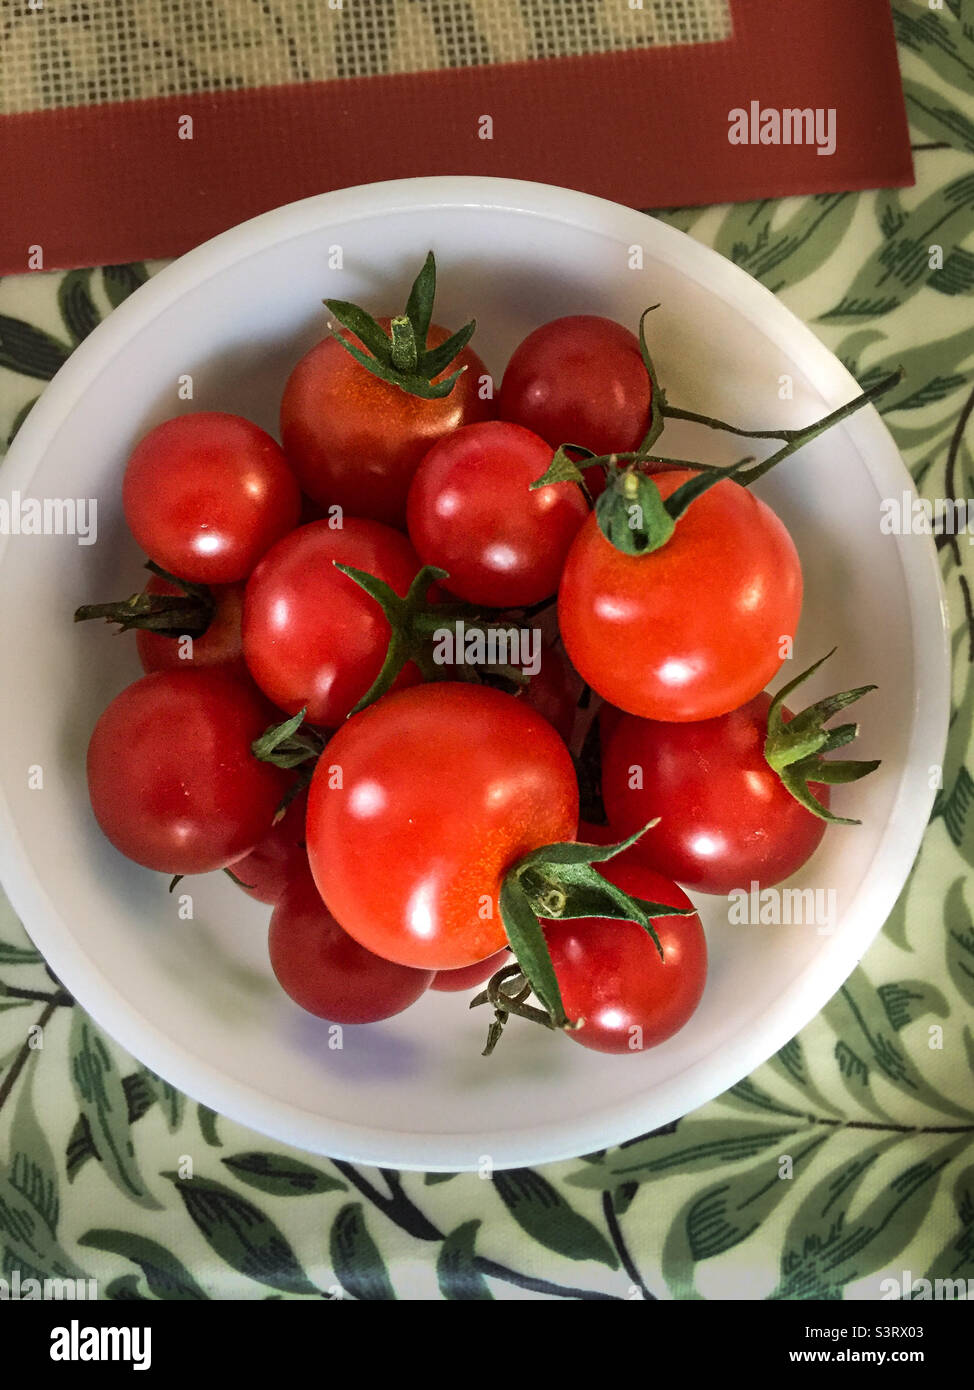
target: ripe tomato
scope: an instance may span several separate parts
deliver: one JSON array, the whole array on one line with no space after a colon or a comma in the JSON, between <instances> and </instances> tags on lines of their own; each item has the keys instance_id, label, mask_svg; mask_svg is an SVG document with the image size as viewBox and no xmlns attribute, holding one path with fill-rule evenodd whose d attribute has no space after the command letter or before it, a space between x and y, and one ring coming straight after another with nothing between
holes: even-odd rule
<instances>
[{"instance_id":1,"label":"ripe tomato","mask_svg":"<svg viewBox=\"0 0 974 1390\"><path fill-rule=\"evenodd\" d=\"M790 876L806 862L823 838L825 822L804 808L787 790L763 755L771 697L764 691L740 708L720 717L694 723L666 723L621 716L602 754L603 797L610 824L621 840L658 815L661 819L626 854L694 890L723 894L750 887L752 880L769 887ZM828 806L828 787L811 783L812 794Z\"/></svg>"},{"instance_id":2,"label":"ripe tomato","mask_svg":"<svg viewBox=\"0 0 974 1390\"><path fill-rule=\"evenodd\" d=\"M403 964L438 970L459 968L482 960L507 944L498 899L504 874L530 851L551 842L571 839L578 820L578 790L570 754L552 726L520 700L484 686L441 682L391 694L354 717L334 735L313 776L309 795L307 839L311 867L323 898L342 926L370 950Z\"/></svg>"},{"instance_id":3,"label":"ripe tomato","mask_svg":"<svg viewBox=\"0 0 974 1390\"><path fill-rule=\"evenodd\" d=\"M774 675L784 660L783 638L793 638L801 609L802 579L798 556L788 531L775 513L743 486L725 479L699 497L678 522L673 536L661 548L638 557L621 553L604 538L593 515L583 526L566 560L559 592L558 609L562 639L573 665L598 694L624 711L654 720L693 721L722 715L753 698ZM652 477L664 499L693 474L688 470L672 470Z\"/></svg>"},{"instance_id":4,"label":"ripe tomato","mask_svg":"<svg viewBox=\"0 0 974 1390\"><path fill-rule=\"evenodd\" d=\"M695 1011L704 990L707 968L706 941L698 915L653 918L663 952L662 960L651 937L637 923L595 918L547 923L544 931L568 1017L583 1020L582 1026L566 1034L576 1042L593 1050L612 1053L639 1052L663 1042L681 1029ZM682 907L693 905L676 884L646 868L611 860L597 867L604 877L635 897Z\"/></svg>"},{"instance_id":5,"label":"ripe tomato","mask_svg":"<svg viewBox=\"0 0 974 1390\"><path fill-rule=\"evenodd\" d=\"M559 647L542 644L539 671L515 695L541 714L558 732L566 743L571 739L578 702L582 688L582 682Z\"/></svg>"},{"instance_id":6,"label":"ripe tomato","mask_svg":"<svg viewBox=\"0 0 974 1390\"><path fill-rule=\"evenodd\" d=\"M532 605L555 593L568 549L589 511L579 487L567 482L531 491L530 484L543 476L551 462L554 450L541 439L521 426L499 421L489 421L459 429L433 446L417 467L408 496L407 516L410 538L424 563L439 566L449 574L443 586L467 601L497 608Z\"/></svg>"},{"instance_id":7,"label":"ripe tomato","mask_svg":"<svg viewBox=\"0 0 974 1390\"><path fill-rule=\"evenodd\" d=\"M314 1015L342 1024L370 1023L398 1014L417 1000L433 982L433 972L401 966L377 956L357 943L339 926L322 901L309 871L305 869L290 881L273 911L269 932L269 956L277 980L292 1000Z\"/></svg>"},{"instance_id":8,"label":"ripe tomato","mask_svg":"<svg viewBox=\"0 0 974 1390\"><path fill-rule=\"evenodd\" d=\"M251 897L260 902L276 904L287 886L300 872L308 872L307 854L305 844L305 824L307 804L307 792L301 792L288 806L284 815L250 853L234 863L232 873L239 886Z\"/></svg>"},{"instance_id":9,"label":"ripe tomato","mask_svg":"<svg viewBox=\"0 0 974 1390\"><path fill-rule=\"evenodd\" d=\"M284 448L306 494L323 506L338 504L349 514L403 527L409 486L421 458L436 441L463 425L492 417L494 401L480 399L481 379L487 374L483 362L470 348L465 348L443 373L433 379L438 382L462 365L467 368L446 397L422 400L368 372L332 335L315 346L297 363L286 384L281 407L281 432ZM447 329L430 325L427 347L434 348L451 335ZM390 319L378 320L387 331Z\"/></svg>"},{"instance_id":10,"label":"ripe tomato","mask_svg":"<svg viewBox=\"0 0 974 1390\"><path fill-rule=\"evenodd\" d=\"M538 434L554 448L567 443L578 444L598 455L637 450L648 430L651 389L636 335L610 319L589 315L575 315L554 320L533 331L514 352L504 375L498 402L501 419L517 422Z\"/></svg>"},{"instance_id":11,"label":"ripe tomato","mask_svg":"<svg viewBox=\"0 0 974 1390\"><path fill-rule=\"evenodd\" d=\"M251 744L273 720L274 712L254 688L219 670L161 671L142 677L116 697L98 719L88 748L87 769L91 806L106 837L125 855L143 866L171 874L195 874L226 867L251 850L267 833L290 779L288 774L252 755Z\"/></svg>"},{"instance_id":12,"label":"ripe tomato","mask_svg":"<svg viewBox=\"0 0 974 1390\"><path fill-rule=\"evenodd\" d=\"M443 992L456 992L475 988L485 982L505 964L513 959L505 948L475 964L457 969L436 971L430 989Z\"/></svg>"},{"instance_id":13,"label":"ripe tomato","mask_svg":"<svg viewBox=\"0 0 974 1390\"><path fill-rule=\"evenodd\" d=\"M246 667L243 657L241 623L244 588L242 584L214 586L211 592L215 603L215 610L206 631L200 636L192 638L191 646L183 639L140 628L136 630L136 644L141 665L146 673L161 670L177 670L189 668L218 667L246 675ZM145 586L146 593L162 595L179 595L184 592L180 587L154 574Z\"/></svg>"},{"instance_id":14,"label":"ripe tomato","mask_svg":"<svg viewBox=\"0 0 974 1390\"><path fill-rule=\"evenodd\" d=\"M257 684L276 705L291 715L306 707L308 722L327 728L338 726L373 683L382 666L390 637L390 626L377 602L334 566L337 561L366 571L388 583L402 597L421 565L408 539L392 529L374 521L345 518L339 530L327 521L313 522L290 533L265 556L246 586L243 616L243 647L247 665ZM410 663L397 678L397 687L415 682L420 674Z\"/></svg>"},{"instance_id":15,"label":"ripe tomato","mask_svg":"<svg viewBox=\"0 0 974 1390\"><path fill-rule=\"evenodd\" d=\"M177 417L160 424L139 442L128 461L123 483L123 504L127 522L138 543L160 567L181 578L205 584L226 584L245 579L266 550L297 523L300 507L299 488L279 445L263 430L241 417L219 412L200 412Z\"/></svg>"}]
</instances>

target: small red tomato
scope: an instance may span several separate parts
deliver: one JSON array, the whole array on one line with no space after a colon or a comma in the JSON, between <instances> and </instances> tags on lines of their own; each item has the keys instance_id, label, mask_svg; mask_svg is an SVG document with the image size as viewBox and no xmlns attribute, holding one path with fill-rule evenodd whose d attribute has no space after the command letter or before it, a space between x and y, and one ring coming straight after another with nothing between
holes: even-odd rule
<instances>
[{"instance_id":1,"label":"small red tomato","mask_svg":"<svg viewBox=\"0 0 974 1390\"><path fill-rule=\"evenodd\" d=\"M513 959L505 948L477 963L457 969L437 971L430 987L434 990L444 992L456 992L474 988L488 980L498 969Z\"/></svg>"},{"instance_id":2,"label":"small red tomato","mask_svg":"<svg viewBox=\"0 0 974 1390\"><path fill-rule=\"evenodd\" d=\"M572 442L598 455L637 450L648 430L651 390L636 335L612 320L590 314L559 318L534 330L515 351L504 374L499 399L500 418L519 423L544 438L553 448Z\"/></svg>"},{"instance_id":3,"label":"small red tomato","mask_svg":"<svg viewBox=\"0 0 974 1390\"><path fill-rule=\"evenodd\" d=\"M141 629L136 629L136 644L141 665L146 673L161 670L214 667L231 670L238 674L246 674L242 645L241 622L244 587L240 584L212 587L211 592L215 607L209 625L202 635L189 639ZM181 595L185 590L154 574L146 585L146 593L161 595Z\"/></svg>"},{"instance_id":4,"label":"small red tomato","mask_svg":"<svg viewBox=\"0 0 974 1390\"><path fill-rule=\"evenodd\" d=\"M763 691L742 707L720 717L693 723L664 723L623 715L618 721L602 755L602 788L606 812L618 839L626 838L657 815L660 819L626 854L694 890L718 894L749 888L753 881L769 887L792 875L808 860L822 839L826 822L808 811L788 791L763 755L771 697ZM828 807L828 787L811 783L812 795Z\"/></svg>"},{"instance_id":5,"label":"small red tomato","mask_svg":"<svg viewBox=\"0 0 974 1390\"><path fill-rule=\"evenodd\" d=\"M438 399L421 399L375 376L348 353L334 335L315 345L295 366L286 384L281 407L281 434L286 454L308 496L325 508L337 503L348 515L368 518L396 526L404 526L409 484L422 457L437 440L468 423L489 418L494 414L494 401L481 399L482 380L486 375L484 364L468 346L434 381L439 381L460 367L467 367L448 395ZM437 347L450 336L448 330L432 324L426 341L429 348ZM388 332L390 319L377 320ZM358 338L346 333L351 342L360 345Z\"/></svg>"},{"instance_id":6,"label":"small red tomato","mask_svg":"<svg viewBox=\"0 0 974 1390\"><path fill-rule=\"evenodd\" d=\"M739 707L762 689L782 665L785 639L793 639L801 609L802 575L795 545L780 518L746 488L731 480L723 480L696 499L680 519L671 538L657 550L639 556L622 553L604 537L593 514L581 528L565 563L557 602L562 639L572 664L599 695L624 711L650 719L682 722L712 718ZM651 477L664 499L694 474L690 470L674 470Z\"/></svg>"},{"instance_id":7,"label":"small red tomato","mask_svg":"<svg viewBox=\"0 0 974 1390\"><path fill-rule=\"evenodd\" d=\"M292 879L309 868L305 843L305 823L307 804L307 792L301 792L291 803L282 817L252 851L233 864L232 873L239 886L251 897L261 902L275 905Z\"/></svg>"},{"instance_id":8,"label":"small red tomato","mask_svg":"<svg viewBox=\"0 0 974 1390\"><path fill-rule=\"evenodd\" d=\"M582 682L559 647L542 644L539 670L515 695L543 716L558 732L567 744L570 740L574 725L578 701L582 690Z\"/></svg>"},{"instance_id":9,"label":"small red tomato","mask_svg":"<svg viewBox=\"0 0 974 1390\"><path fill-rule=\"evenodd\" d=\"M578 787L570 754L552 726L520 700L482 685L437 682L390 694L352 718L334 735L313 777L309 794L307 833L309 859L319 890L338 921L367 948L404 964L438 970L465 967L496 953L507 941L499 905L502 880L527 853L546 844L571 839L578 821ZM332 773L341 769L340 786Z\"/></svg>"},{"instance_id":10,"label":"small red tomato","mask_svg":"<svg viewBox=\"0 0 974 1390\"><path fill-rule=\"evenodd\" d=\"M269 955L276 978L290 998L308 1012L339 1024L360 1024L378 1021L396 1015L415 1002L433 981L433 972L399 965L379 957L353 940L338 924L323 903L310 873L306 870L291 880L273 911L269 932Z\"/></svg>"},{"instance_id":11,"label":"small red tomato","mask_svg":"<svg viewBox=\"0 0 974 1390\"><path fill-rule=\"evenodd\" d=\"M536 435L516 424L491 421L459 429L433 446L418 467L409 492L407 516L410 537L423 562L446 570L445 588L469 602L499 608L531 605L555 594L567 550L589 512L584 497L575 483L558 483L533 491L530 484L543 476L552 461L553 449Z\"/></svg>"},{"instance_id":12,"label":"small red tomato","mask_svg":"<svg viewBox=\"0 0 974 1390\"><path fill-rule=\"evenodd\" d=\"M181 578L205 584L227 584L245 579L268 548L297 524L301 504L299 488L280 447L270 435L244 418L220 412L200 412L180 416L160 424L139 442L128 461L123 483L123 504L127 522L138 543L160 567Z\"/></svg>"},{"instance_id":13,"label":"small red tomato","mask_svg":"<svg viewBox=\"0 0 974 1390\"><path fill-rule=\"evenodd\" d=\"M612 1053L637 1053L669 1039L685 1025L700 1002L707 974L707 943L698 915L660 916L652 919L664 954L662 960L650 935L637 923L595 918L545 924L545 934L566 1012L570 1018L583 1020L582 1026L566 1034L576 1042L593 1050ZM609 861L597 867L604 877L633 896L682 908L693 905L676 884L646 868Z\"/></svg>"},{"instance_id":14,"label":"small red tomato","mask_svg":"<svg viewBox=\"0 0 974 1390\"><path fill-rule=\"evenodd\" d=\"M279 708L293 715L305 707L309 723L327 728L337 727L377 678L389 646L390 626L379 605L354 580L337 569L335 561L366 571L387 583L403 597L421 565L411 545L402 534L377 522L346 517L339 529L327 521L314 522L292 531L265 556L246 586L243 617L243 646L247 665L256 683ZM414 683L420 675L411 662L400 674L395 688Z\"/></svg>"},{"instance_id":15,"label":"small red tomato","mask_svg":"<svg viewBox=\"0 0 974 1390\"><path fill-rule=\"evenodd\" d=\"M87 769L91 805L102 830L115 847L138 864L170 874L189 875L226 867L245 855L266 835L292 776L252 755L251 745L273 721L274 712L253 687L219 670L160 671L143 677L117 695L98 720L88 748Z\"/></svg>"}]
</instances>

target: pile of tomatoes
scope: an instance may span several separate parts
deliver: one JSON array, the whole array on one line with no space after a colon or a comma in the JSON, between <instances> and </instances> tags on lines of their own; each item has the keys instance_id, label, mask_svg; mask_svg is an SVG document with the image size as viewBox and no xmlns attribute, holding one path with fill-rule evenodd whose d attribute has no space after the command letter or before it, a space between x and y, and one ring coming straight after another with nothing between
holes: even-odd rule
<instances>
[{"instance_id":1,"label":"pile of tomatoes","mask_svg":"<svg viewBox=\"0 0 974 1390\"><path fill-rule=\"evenodd\" d=\"M472 1002L492 1006L491 1047L510 1014L522 1014L603 1052L639 1052L673 1035L699 1004L708 962L702 925L682 886L707 894L780 881L805 863L826 828L829 783L854 780L872 765L821 761L849 737L822 722L864 691L846 692L795 717L763 689L790 654L803 596L799 557L782 521L735 477L652 454L667 408L643 336L595 315L565 317L535 329L514 352L498 391L469 343L472 324L452 334L432 322L435 265L430 255L400 316L375 320L355 305L328 300L334 331L295 365L282 396L280 442L244 418L216 412L188 413L161 423L135 446L123 478L124 515L153 572L141 594L77 611L134 628L144 676L117 695L94 727L87 762L91 807L109 841L136 863L175 877L223 869L251 896L270 905L269 958L281 986L304 1009L338 1023L372 1022L400 1012L429 989L484 989ZM435 655L445 632L459 635L446 663ZM459 632L485 639L469 660ZM497 660L505 636L522 661ZM591 822L580 823L580 768Z\"/></svg>"}]
</instances>

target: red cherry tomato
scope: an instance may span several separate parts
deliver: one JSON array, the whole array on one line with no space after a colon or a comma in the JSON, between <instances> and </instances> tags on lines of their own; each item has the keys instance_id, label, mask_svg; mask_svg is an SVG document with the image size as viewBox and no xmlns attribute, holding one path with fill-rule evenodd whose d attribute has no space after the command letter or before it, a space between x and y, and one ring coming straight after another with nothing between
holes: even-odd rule
<instances>
[{"instance_id":1,"label":"red cherry tomato","mask_svg":"<svg viewBox=\"0 0 974 1390\"><path fill-rule=\"evenodd\" d=\"M306 493L324 507L337 503L350 515L374 519L395 526L404 526L408 488L421 458L436 441L461 426L493 416L494 402L479 397L486 370L479 357L467 347L435 382L464 365L466 369L445 398L424 400L376 377L353 358L333 335L313 347L294 368L284 390L281 411L281 433L285 451ZM427 346L433 349L450 336L449 331L432 324ZM378 320L387 331L389 318ZM358 346L355 335L345 335Z\"/></svg>"},{"instance_id":2,"label":"red cherry tomato","mask_svg":"<svg viewBox=\"0 0 974 1390\"><path fill-rule=\"evenodd\" d=\"M161 670L177 670L189 668L219 667L246 675L246 667L243 657L241 623L244 587L240 584L213 587L211 591L215 604L214 614L205 632L190 641L143 629L136 629L136 644L141 665L146 673ZM185 590L154 574L146 585L146 593L161 595L181 595Z\"/></svg>"},{"instance_id":3,"label":"red cherry tomato","mask_svg":"<svg viewBox=\"0 0 974 1390\"><path fill-rule=\"evenodd\" d=\"M613 830L621 840L658 815L661 819L626 854L685 885L702 892L725 894L736 889L748 889L753 881L769 887L790 876L806 862L823 838L825 822L805 809L787 790L763 756L771 697L764 691L741 708L718 718L674 725L623 715L603 752L603 799ZM828 787L812 783L812 794L828 806Z\"/></svg>"},{"instance_id":4,"label":"red cherry tomato","mask_svg":"<svg viewBox=\"0 0 974 1390\"><path fill-rule=\"evenodd\" d=\"M360 1024L378 1021L399 1013L415 1002L433 982L433 972L402 966L381 958L357 943L339 926L322 901L310 873L306 869L289 883L272 913L269 934L270 963L279 982L291 999L311 1014L342 1024Z\"/></svg>"},{"instance_id":5,"label":"red cherry tomato","mask_svg":"<svg viewBox=\"0 0 974 1390\"><path fill-rule=\"evenodd\" d=\"M539 671L515 695L538 712L556 729L567 744L570 740L574 725L578 701L582 691L582 682L559 647L542 644Z\"/></svg>"},{"instance_id":6,"label":"red cherry tomato","mask_svg":"<svg viewBox=\"0 0 974 1390\"><path fill-rule=\"evenodd\" d=\"M559 591L558 609L562 639L573 665L598 694L626 712L657 720L690 721L720 716L748 701L764 687L782 664L785 638L793 638L801 609L802 585L800 562L790 535L775 513L743 486L725 479L698 498L681 518L671 539L658 550L639 556L624 555L604 538L593 515L583 526L567 558ZM664 499L693 474L687 470L674 470L652 477Z\"/></svg>"},{"instance_id":7,"label":"red cherry tomato","mask_svg":"<svg viewBox=\"0 0 974 1390\"><path fill-rule=\"evenodd\" d=\"M300 872L308 872L307 854L305 844L305 823L307 804L307 792L301 792L289 805L284 815L250 853L234 863L232 873L239 886L251 897L260 902L276 905L287 886Z\"/></svg>"},{"instance_id":8,"label":"red cherry tomato","mask_svg":"<svg viewBox=\"0 0 974 1390\"><path fill-rule=\"evenodd\" d=\"M582 1026L566 1035L592 1050L613 1053L639 1052L663 1042L681 1029L695 1011L704 990L707 968L706 941L698 915L686 916L659 916L653 921L663 952L662 960L650 935L636 923L594 918L547 923L544 931L568 1017L583 1020ZM692 907L692 903L675 883L645 868L610 860L598 867L604 877L633 896L678 907Z\"/></svg>"},{"instance_id":9,"label":"red cherry tomato","mask_svg":"<svg viewBox=\"0 0 974 1390\"><path fill-rule=\"evenodd\" d=\"M430 987L434 990L444 992L455 992L472 989L485 982L505 964L511 961L512 957L506 949L502 950L473 965L457 969L437 971Z\"/></svg>"},{"instance_id":10,"label":"red cherry tomato","mask_svg":"<svg viewBox=\"0 0 974 1390\"><path fill-rule=\"evenodd\" d=\"M516 349L505 372L499 396L499 413L502 419L517 422L544 438L553 448L569 443L580 445L598 455L637 450L648 430L651 389L636 336L612 320L588 314L559 318L534 330Z\"/></svg>"},{"instance_id":11,"label":"red cherry tomato","mask_svg":"<svg viewBox=\"0 0 974 1390\"><path fill-rule=\"evenodd\" d=\"M97 721L88 749L87 767L90 802L103 832L119 851L146 867L170 874L195 874L226 867L248 852L267 834L291 776L252 755L251 744L273 720L275 714L255 689L218 670L161 671L142 677L114 699Z\"/></svg>"},{"instance_id":12,"label":"red cherry tomato","mask_svg":"<svg viewBox=\"0 0 974 1390\"><path fill-rule=\"evenodd\" d=\"M338 726L373 683L383 664L390 636L389 624L377 602L334 565L336 561L364 570L386 582L403 597L421 565L407 538L392 529L374 521L346 518L338 530L327 521L313 522L290 533L267 554L246 585L243 617L243 645L246 662L256 683L276 705L291 715L306 707L308 722L328 728ZM410 663L399 676L397 687L416 682L420 673Z\"/></svg>"},{"instance_id":13,"label":"red cherry tomato","mask_svg":"<svg viewBox=\"0 0 974 1390\"><path fill-rule=\"evenodd\" d=\"M128 461L123 483L123 506L129 527L142 548L160 567L181 578L205 584L228 584L245 579L268 548L297 524L300 508L300 490L280 447L269 434L242 417L216 412L201 412L177 417L160 424L139 442Z\"/></svg>"},{"instance_id":14,"label":"red cherry tomato","mask_svg":"<svg viewBox=\"0 0 974 1390\"><path fill-rule=\"evenodd\" d=\"M578 790L570 755L552 726L520 700L484 686L442 682L391 694L348 721L331 740L314 774L309 794L307 841L311 867L322 896L341 925L370 950L406 965L445 971L479 962L507 944L497 898L505 873L531 850L572 837L577 823Z\"/></svg>"},{"instance_id":15,"label":"red cherry tomato","mask_svg":"<svg viewBox=\"0 0 974 1390\"><path fill-rule=\"evenodd\" d=\"M534 604L554 594L569 547L589 512L581 490L573 483L556 484L532 491L530 485L546 473L554 453L549 445L521 426L492 420L458 430L434 445L419 465L410 488L407 511L409 535L423 562L443 568L450 577L442 582L452 592L470 602L495 607L516 607Z\"/></svg>"}]
</instances>

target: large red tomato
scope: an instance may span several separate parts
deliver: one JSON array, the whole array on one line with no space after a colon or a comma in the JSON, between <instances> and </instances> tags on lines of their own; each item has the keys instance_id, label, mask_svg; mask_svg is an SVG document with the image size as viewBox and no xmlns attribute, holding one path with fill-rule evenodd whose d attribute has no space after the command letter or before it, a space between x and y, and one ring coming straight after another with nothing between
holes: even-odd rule
<instances>
[{"instance_id":1,"label":"large red tomato","mask_svg":"<svg viewBox=\"0 0 974 1390\"><path fill-rule=\"evenodd\" d=\"M371 951L403 964L438 970L461 968L495 953L507 943L498 900L504 874L530 851L552 842L572 839L577 824L578 793L573 764L564 743L545 719L521 701L488 687L442 682L391 694L348 721L329 743L315 771L309 794L307 841L312 871L325 902L344 928Z\"/></svg>"},{"instance_id":2,"label":"large red tomato","mask_svg":"<svg viewBox=\"0 0 974 1390\"><path fill-rule=\"evenodd\" d=\"M436 441L461 426L493 416L494 402L481 396L486 367L468 346L435 381L439 381L460 367L467 368L446 397L423 400L372 374L349 354L334 335L317 344L298 362L287 382L281 406L281 433L285 451L307 495L323 506L338 504L348 515L368 518L403 527L409 486L421 458ZM432 324L426 346L434 348L450 336L448 330ZM389 318L378 320L388 330Z\"/></svg>"},{"instance_id":3,"label":"large red tomato","mask_svg":"<svg viewBox=\"0 0 974 1390\"><path fill-rule=\"evenodd\" d=\"M724 479L695 500L679 521L671 538L657 550L641 555L623 554L603 536L594 515L584 524L566 560L557 604L562 638L573 665L600 696L627 712L655 720L686 721L716 717L738 707L763 689L786 657L801 611L802 579L797 551L785 526L770 508L737 482ZM694 474L688 470L671 470L651 478L664 499Z\"/></svg>"},{"instance_id":4,"label":"large red tomato","mask_svg":"<svg viewBox=\"0 0 974 1390\"><path fill-rule=\"evenodd\" d=\"M225 867L245 855L267 834L291 776L254 756L250 746L274 719L274 711L251 685L215 669L153 672L132 684L113 700L97 721L88 749L87 772L92 809L106 837L125 855L144 866L170 874L195 874Z\"/></svg>"}]
</instances>

